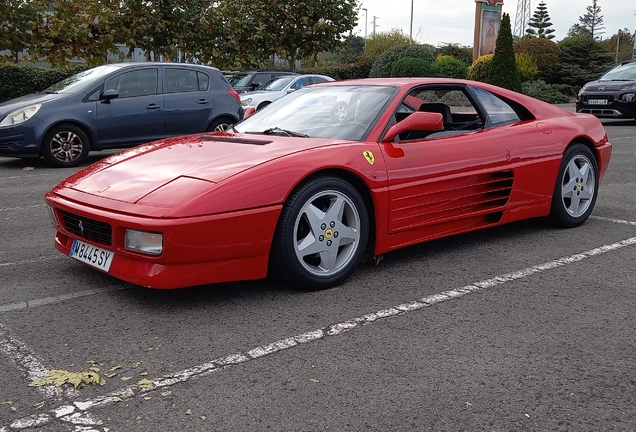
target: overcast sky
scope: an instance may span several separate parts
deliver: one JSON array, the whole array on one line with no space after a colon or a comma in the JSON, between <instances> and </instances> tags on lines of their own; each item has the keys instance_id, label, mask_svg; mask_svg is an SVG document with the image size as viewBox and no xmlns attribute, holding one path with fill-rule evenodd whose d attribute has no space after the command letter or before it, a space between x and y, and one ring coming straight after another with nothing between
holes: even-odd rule
<instances>
[{"instance_id":1,"label":"overcast sky","mask_svg":"<svg viewBox=\"0 0 636 432\"><path fill-rule=\"evenodd\" d=\"M367 36L371 37L373 30L373 17L376 16L376 33L398 28L408 35L410 30L411 5L413 1L413 38L420 43L427 43L437 46L448 43L457 43L463 45L472 46L475 14L475 0L362 0L362 7L367 9ZM592 0L545 0L556 41L564 38L572 25L579 22L579 17L587 12L586 7L592 5ZM601 9L601 13L605 27L603 37L610 37L620 29L628 28L633 34L636 23L636 4L625 0L596 0ZM518 0L504 0L503 12L510 14L512 31L514 31ZM359 23L353 33L365 37L365 10L360 10ZM541 0L531 0L530 10L532 16Z\"/></svg>"}]
</instances>

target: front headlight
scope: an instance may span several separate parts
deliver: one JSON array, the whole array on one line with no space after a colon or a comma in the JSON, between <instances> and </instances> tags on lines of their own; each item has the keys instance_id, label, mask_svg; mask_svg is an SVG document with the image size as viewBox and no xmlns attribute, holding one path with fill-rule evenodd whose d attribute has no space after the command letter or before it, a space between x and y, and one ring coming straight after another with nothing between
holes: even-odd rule
<instances>
[{"instance_id":1,"label":"front headlight","mask_svg":"<svg viewBox=\"0 0 636 432\"><path fill-rule=\"evenodd\" d=\"M50 221L54 227L59 227L59 223L53 209L50 205L46 205L47 211Z\"/></svg>"},{"instance_id":2,"label":"front headlight","mask_svg":"<svg viewBox=\"0 0 636 432\"><path fill-rule=\"evenodd\" d=\"M151 255L160 255L163 250L163 235L160 233L153 233L127 229L125 235L125 241L124 248L130 251Z\"/></svg>"},{"instance_id":3,"label":"front headlight","mask_svg":"<svg viewBox=\"0 0 636 432\"><path fill-rule=\"evenodd\" d=\"M252 98L248 98L241 100L241 104L242 106L246 106L250 104L252 102Z\"/></svg>"},{"instance_id":4,"label":"front headlight","mask_svg":"<svg viewBox=\"0 0 636 432\"><path fill-rule=\"evenodd\" d=\"M41 107L41 103L33 105L18 109L11 112L0 122L0 127L12 126L15 125L20 124L25 122L35 115Z\"/></svg>"}]
</instances>

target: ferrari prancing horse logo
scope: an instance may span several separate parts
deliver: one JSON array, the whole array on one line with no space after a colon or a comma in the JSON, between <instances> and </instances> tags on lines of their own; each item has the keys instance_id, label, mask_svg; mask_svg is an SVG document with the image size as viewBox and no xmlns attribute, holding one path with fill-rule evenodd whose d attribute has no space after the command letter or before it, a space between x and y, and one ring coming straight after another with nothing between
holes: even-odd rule
<instances>
[{"instance_id":1,"label":"ferrari prancing horse logo","mask_svg":"<svg viewBox=\"0 0 636 432\"><path fill-rule=\"evenodd\" d=\"M363 155L367 161L370 165L373 165L375 161L373 153L370 151L363 151Z\"/></svg>"}]
</instances>

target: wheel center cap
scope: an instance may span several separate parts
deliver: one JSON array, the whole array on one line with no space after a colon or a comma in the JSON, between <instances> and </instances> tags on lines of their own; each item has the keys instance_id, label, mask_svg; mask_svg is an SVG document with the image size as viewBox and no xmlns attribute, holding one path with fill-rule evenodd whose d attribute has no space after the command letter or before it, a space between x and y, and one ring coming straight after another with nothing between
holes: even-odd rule
<instances>
[{"instance_id":1,"label":"wheel center cap","mask_svg":"<svg viewBox=\"0 0 636 432\"><path fill-rule=\"evenodd\" d=\"M582 191L583 187L582 183L578 182L580 183L577 183L576 188L578 191Z\"/></svg>"},{"instance_id":2,"label":"wheel center cap","mask_svg":"<svg viewBox=\"0 0 636 432\"><path fill-rule=\"evenodd\" d=\"M325 238L329 239L333 237L333 230L331 228L327 228L329 229L326 229L324 234L325 236Z\"/></svg>"}]
</instances>

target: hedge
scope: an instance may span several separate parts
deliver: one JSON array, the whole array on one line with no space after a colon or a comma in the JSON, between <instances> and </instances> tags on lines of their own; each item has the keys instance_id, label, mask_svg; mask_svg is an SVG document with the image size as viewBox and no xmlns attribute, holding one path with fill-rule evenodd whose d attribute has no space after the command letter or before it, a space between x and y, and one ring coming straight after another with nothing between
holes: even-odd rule
<instances>
[{"instance_id":1,"label":"hedge","mask_svg":"<svg viewBox=\"0 0 636 432\"><path fill-rule=\"evenodd\" d=\"M54 84L70 76L87 69L86 65L79 65L68 68L50 68L8 64L6 65L0 65L0 102L19 97L28 94L42 91Z\"/></svg>"}]
</instances>

